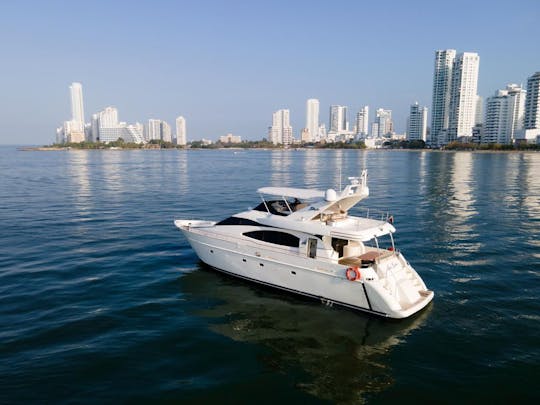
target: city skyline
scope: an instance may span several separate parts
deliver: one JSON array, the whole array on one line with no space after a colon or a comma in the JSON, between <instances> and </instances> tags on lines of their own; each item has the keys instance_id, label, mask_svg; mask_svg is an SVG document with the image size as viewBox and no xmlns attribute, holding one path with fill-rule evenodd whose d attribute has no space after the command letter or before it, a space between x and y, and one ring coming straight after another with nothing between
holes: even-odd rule
<instances>
[{"instance_id":1,"label":"city skyline","mask_svg":"<svg viewBox=\"0 0 540 405\"><path fill-rule=\"evenodd\" d=\"M269 5L207 2L178 5L168 2L141 4L129 11L122 3L106 4L110 13L99 13L102 3L98 1L91 8L80 3L68 7L62 2L43 3L30 1L22 4L1 4L0 33L9 40L3 44L7 62L0 69L4 97L0 109L0 143L41 144L50 142L52 128L71 115L66 101L66 83L81 82L86 88L84 110L99 111L109 105L117 106L126 122L143 121L156 116L173 123L179 111L189 119L189 139L216 138L231 131L249 140L264 138L270 112L289 108L295 139L305 125L305 102L310 98L319 99L321 119L333 104L348 106L351 131L356 112L366 105L391 110L396 132L404 133L411 103L417 101L422 105L431 106L433 66L433 52L437 49L456 49L478 53L482 59L477 93L485 99L509 83L525 86L527 79L540 68L540 45L531 38L540 36L540 4L532 1L518 1L510 18L505 2L492 2L489 7L459 1L446 8L426 2L390 3L381 6L344 2L342 7L326 7L323 3L299 1L289 5L277 31L270 23L272 11L280 2ZM307 18L325 26L336 20L342 22L331 29L300 29L299 22ZM364 17L384 7L388 30L381 30L377 23ZM488 29L498 23L513 23L516 29L504 32ZM287 63L268 62L271 54L279 54ZM405 46L397 42L398 37L416 37ZM460 30L439 29L459 21ZM116 24L120 12L131 24ZM174 16L181 12L183 24L178 25ZM148 22L147 15L153 15L156 23ZM68 18L74 13L81 15L79 19ZM372 38L378 41L358 41L362 38ZM158 54L162 63L153 63ZM209 3L216 12L208 13ZM33 27L32 34L25 28L29 25Z\"/></svg>"}]
</instances>

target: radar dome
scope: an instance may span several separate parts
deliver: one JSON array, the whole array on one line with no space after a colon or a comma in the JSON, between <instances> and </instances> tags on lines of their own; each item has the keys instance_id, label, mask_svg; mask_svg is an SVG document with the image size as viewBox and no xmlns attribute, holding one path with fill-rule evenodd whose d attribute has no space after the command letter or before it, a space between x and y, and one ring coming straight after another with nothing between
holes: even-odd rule
<instances>
[{"instance_id":1,"label":"radar dome","mask_svg":"<svg viewBox=\"0 0 540 405\"><path fill-rule=\"evenodd\" d=\"M325 193L325 200L329 202L336 201L337 199L337 195L335 190L331 189L327 189Z\"/></svg>"}]
</instances>

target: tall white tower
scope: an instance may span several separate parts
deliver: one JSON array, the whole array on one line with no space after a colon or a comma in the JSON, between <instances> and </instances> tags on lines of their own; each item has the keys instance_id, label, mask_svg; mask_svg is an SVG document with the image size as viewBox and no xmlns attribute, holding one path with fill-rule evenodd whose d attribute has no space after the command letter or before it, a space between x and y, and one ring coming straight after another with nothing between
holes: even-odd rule
<instances>
[{"instance_id":1,"label":"tall white tower","mask_svg":"<svg viewBox=\"0 0 540 405\"><path fill-rule=\"evenodd\" d=\"M488 98L486 104L486 115L484 133L481 143L494 143L507 144L512 142L516 139L516 135L523 129L523 121L525 105L525 90L515 84L509 84L505 89L497 91L494 96Z\"/></svg>"},{"instance_id":2,"label":"tall white tower","mask_svg":"<svg viewBox=\"0 0 540 405\"><path fill-rule=\"evenodd\" d=\"M118 115L118 111L115 107L109 106L102 111L98 112L98 116L99 128L117 128L119 125Z\"/></svg>"},{"instance_id":3,"label":"tall white tower","mask_svg":"<svg viewBox=\"0 0 540 405\"><path fill-rule=\"evenodd\" d=\"M524 125L525 129L530 130L536 129L540 129L540 72L537 72L528 78L527 85L527 95L526 99Z\"/></svg>"},{"instance_id":4,"label":"tall white tower","mask_svg":"<svg viewBox=\"0 0 540 405\"><path fill-rule=\"evenodd\" d=\"M269 129L269 141L276 145L281 144L287 145L291 144L293 140L292 133L292 128L290 124L290 111L287 109L282 109L273 113L272 121L272 125Z\"/></svg>"},{"instance_id":5,"label":"tall white tower","mask_svg":"<svg viewBox=\"0 0 540 405\"><path fill-rule=\"evenodd\" d=\"M146 139L147 141L154 140L160 140L161 138L161 120L157 119L149 119L147 129Z\"/></svg>"},{"instance_id":6,"label":"tall white tower","mask_svg":"<svg viewBox=\"0 0 540 405\"><path fill-rule=\"evenodd\" d=\"M368 135L369 127L369 106L363 106L357 114L356 119L356 132L359 137L364 138Z\"/></svg>"},{"instance_id":7,"label":"tall white tower","mask_svg":"<svg viewBox=\"0 0 540 405\"><path fill-rule=\"evenodd\" d=\"M426 141L427 127L427 107L420 107L417 101L415 104L411 105L410 109L410 113L407 124L407 140L421 140Z\"/></svg>"},{"instance_id":8,"label":"tall white tower","mask_svg":"<svg viewBox=\"0 0 540 405\"><path fill-rule=\"evenodd\" d=\"M428 143L432 145L439 145L438 141L441 131L446 130L449 124L450 103L451 95L452 71L457 50L451 49L445 50L437 50L435 54L434 75L433 79L432 114L430 136Z\"/></svg>"},{"instance_id":9,"label":"tall white tower","mask_svg":"<svg viewBox=\"0 0 540 405\"><path fill-rule=\"evenodd\" d=\"M477 53L465 52L457 55L453 65L450 107L450 115L448 135L448 142L456 141L459 137L472 137L472 128L475 126L475 115L477 96L477 90L479 66L479 57Z\"/></svg>"},{"instance_id":10,"label":"tall white tower","mask_svg":"<svg viewBox=\"0 0 540 405\"><path fill-rule=\"evenodd\" d=\"M392 117L392 110L388 110L380 108L376 110L376 120L378 131L377 137L382 137L393 133L394 127Z\"/></svg>"},{"instance_id":11,"label":"tall white tower","mask_svg":"<svg viewBox=\"0 0 540 405\"><path fill-rule=\"evenodd\" d=\"M176 143L177 145L181 145L183 146L187 144L186 127L186 122L184 116L180 116L176 118Z\"/></svg>"},{"instance_id":12,"label":"tall white tower","mask_svg":"<svg viewBox=\"0 0 540 405\"><path fill-rule=\"evenodd\" d=\"M313 141L318 137L319 119L319 99L308 99L306 105L306 127L308 131L308 135L309 141Z\"/></svg>"},{"instance_id":13,"label":"tall white tower","mask_svg":"<svg viewBox=\"0 0 540 405\"><path fill-rule=\"evenodd\" d=\"M84 115L83 98L82 87L81 83L75 82L70 85L71 107L72 119L72 130L84 131Z\"/></svg>"},{"instance_id":14,"label":"tall white tower","mask_svg":"<svg viewBox=\"0 0 540 405\"><path fill-rule=\"evenodd\" d=\"M165 142L172 142L172 133L171 126L165 121L161 121L161 140L163 140Z\"/></svg>"},{"instance_id":15,"label":"tall white tower","mask_svg":"<svg viewBox=\"0 0 540 405\"><path fill-rule=\"evenodd\" d=\"M331 132L340 133L348 130L347 106L335 105L330 106L330 126L329 131Z\"/></svg>"}]
</instances>

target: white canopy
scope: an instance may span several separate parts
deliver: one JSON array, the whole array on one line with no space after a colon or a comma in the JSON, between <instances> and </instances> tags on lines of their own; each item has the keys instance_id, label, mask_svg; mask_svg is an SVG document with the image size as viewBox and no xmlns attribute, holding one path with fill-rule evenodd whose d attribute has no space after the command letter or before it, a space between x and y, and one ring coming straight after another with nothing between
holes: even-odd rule
<instances>
[{"instance_id":1,"label":"white canopy","mask_svg":"<svg viewBox=\"0 0 540 405\"><path fill-rule=\"evenodd\" d=\"M324 198L325 192L321 190L307 189L296 188L280 187L265 187L257 189L258 193L272 195L276 196L297 198L301 200L313 199L318 198Z\"/></svg>"}]
</instances>

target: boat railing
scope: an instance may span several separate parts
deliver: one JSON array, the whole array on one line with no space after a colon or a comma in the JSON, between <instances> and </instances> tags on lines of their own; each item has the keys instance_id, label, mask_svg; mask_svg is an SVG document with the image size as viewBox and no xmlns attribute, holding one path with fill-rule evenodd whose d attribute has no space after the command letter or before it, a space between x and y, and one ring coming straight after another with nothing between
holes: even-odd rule
<instances>
[{"instance_id":1,"label":"boat railing","mask_svg":"<svg viewBox=\"0 0 540 405\"><path fill-rule=\"evenodd\" d=\"M388 211L384 211L365 207L366 208L355 208L354 210L356 215L360 217L370 219L383 221L393 223L393 217Z\"/></svg>"}]
</instances>

